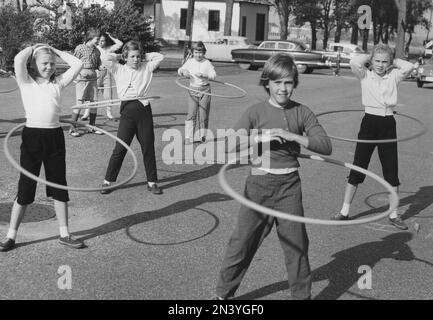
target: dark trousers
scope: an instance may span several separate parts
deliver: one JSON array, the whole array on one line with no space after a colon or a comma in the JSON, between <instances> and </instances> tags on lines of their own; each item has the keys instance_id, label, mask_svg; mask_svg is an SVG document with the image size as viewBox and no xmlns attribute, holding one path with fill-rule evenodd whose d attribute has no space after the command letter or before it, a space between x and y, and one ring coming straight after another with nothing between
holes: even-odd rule
<instances>
[{"instance_id":1,"label":"dark trousers","mask_svg":"<svg viewBox=\"0 0 433 320\"><path fill-rule=\"evenodd\" d=\"M239 212L238 221L229 241L218 280L216 291L217 295L225 298L234 296L257 250L272 228L275 222L280 243L284 253L289 283L293 299L306 299L310 297L311 291L311 271L308 256L308 249L309 241L304 224L289 221L285 219L281 219L257 212L242 205ZM247 179L244 194L246 198L266 207L303 217L301 185L298 171L287 175L250 175Z\"/></svg>"},{"instance_id":2,"label":"dark trousers","mask_svg":"<svg viewBox=\"0 0 433 320\"><path fill-rule=\"evenodd\" d=\"M121 114L117 136L129 146L136 135L141 147L145 169L148 182L157 182L157 173L154 144L154 131L152 110L150 105L145 106L137 100L122 102L120 109L120 114ZM117 142L112 153L106 173L105 180L112 182L116 181L118 175L125 156L127 152L126 148Z\"/></svg>"},{"instance_id":3,"label":"dark trousers","mask_svg":"<svg viewBox=\"0 0 433 320\"><path fill-rule=\"evenodd\" d=\"M398 174L398 156L397 143L381 143L377 144L371 143L357 143L354 158L353 164L365 169L367 169L372 155L377 145L379 158L382 166L383 176L384 178L390 185L395 187L400 185ZM358 137L358 139L371 140L396 139L396 124L394 116L378 116L369 114L365 114L362 120ZM348 182L355 186L361 183L365 180L365 175L361 173L351 170L349 176Z\"/></svg>"},{"instance_id":4,"label":"dark trousers","mask_svg":"<svg viewBox=\"0 0 433 320\"><path fill-rule=\"evenodd\" d=\"M39 176L42 164L44 165L46 180L55 183L62 185L66 185L65 143L63 132L61 128L32 128L24 127L22 133L22 143L20 149L21 153L20 158L20 165L25 169L34 175ZM27 205L34 202L37 184L36 181L20 173L18 186L17 203L21 205ZM68 191L47 186L46 191L47 197L53 197L53 199L63 202L69 201Z\"/></svg>"}]
</instances>

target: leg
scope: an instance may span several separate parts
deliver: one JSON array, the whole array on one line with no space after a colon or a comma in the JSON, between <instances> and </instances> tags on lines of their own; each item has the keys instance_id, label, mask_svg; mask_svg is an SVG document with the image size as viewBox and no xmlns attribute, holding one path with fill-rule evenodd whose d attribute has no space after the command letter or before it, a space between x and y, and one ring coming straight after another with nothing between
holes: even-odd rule
<instances>
[{"instance_id":1,"label":"leg","mask_svg":"<svg viewBox=\"0 0 433 320\"><path fill-rule=\"evenodd\" d=\"M127 151L122 145L116 142L116 144L109 161L109 164L106 172L105 179L108 182L115 182L120 171L120 169ZM136 127L134 121L122 115L119 122L119 127L117 137L124 141L128 145L130 145L134 136L136 133Z\"/></svg>"},{"instance_id":2,"label":"leg","mask_svg":"<svg viewBox=\"0 0 433 320\"><path fill-rule=\"evenodd\" d=\"M208 127L210 108L211 100L211 96L209 95L203 95L200 100L199 103L199 126L200 130L199 134L200 136L200 140L204 141L206 139ZM210 93L210 88L205 91Z\"/></svg>"},{"instance_id":3,"label":"leg","mask_svg":"<svg viewBox=\"0 0 433 320\"><path fill-rule=\"evenodd\" d=\"M238 221L228 243L225 255L218 279L216 290L217 297L228 298L232 297L239 286L257 250L272 228L274 218L270 216L259 213L242 205L238 215ZM246 184L244 194L247 198L257 203L264 205L270 205L269 200L269 189L265 191L256 176L248 176Z\"/></svg>"},{"instance_id":4,"label":"leg","mask_svg":"<svg viewBox=\"0 0 433 320\"><path fill-rule=\"evenodd\" d=\"M141 113L140 118L137 122L137 138L140 144L143 156L144 165L147 179L148 183L156 183L158 180L157 175L157 171L155 153L154 140L155 142L154 134L154 130L152 110L150 105L144 107L140 111Z\"/></svg>"},{"instance_id":5,"label":"leg","mask_svg":"<svg viewBox=\"0 0 433 320\"><path fill-rule=\"evenodd\" d=\"M185 139L187 140L191 140L191 143L194 137L194 129L196 125L197 115L197 111L199 107L199 104L197 96L192 92L187 92L189 93L188 98L188 112L185 123Z\"/></svg>"},{"instance_id":6,"label":"leg","mask_svg":"<svg viewBox=\"0 0 433 320\"><path fill-rule=\"evenodd\" d=\"M290 221L283 219L277 219L277 232L285 257L285 262L288 275L288 279L293 299L298 300L309 299L311 295L311 287L312 281L311 274L311 270L308 257L308 250L309 242L305 226L305 224ZM282 179L278 194L275 194L276 202L274 209L280 211L286 212L298 216L304 216L302 201L301 185L299 175L295 173L289 175Z\"/></svg>"}]
</instances>

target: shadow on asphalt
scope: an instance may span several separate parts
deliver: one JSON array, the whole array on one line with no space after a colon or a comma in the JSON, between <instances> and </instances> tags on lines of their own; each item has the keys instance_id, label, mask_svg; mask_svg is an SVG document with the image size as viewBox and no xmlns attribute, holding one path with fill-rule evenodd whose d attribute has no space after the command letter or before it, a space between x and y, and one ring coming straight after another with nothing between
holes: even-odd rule
<instances>
[{"instance_id":1,"label":"shadow on asphalt","mask_svg":"<svg viewBox=\"0 0 433 320\"><path fill-rule=\"evenodd\" d=\"M366 265L373 269L378 262L383 259L393 259L401 261L411 261L416 260L427 264L433 266L431 262L416 258L407 243L414 237L410 232L398 232L383 237L381 241L376 241L362 244L343 250L332 255L334 259L327 264L312 271L312 283L326 280L330 283L321 292L314 297L314 300L335 300L346 293L364 299L370 300L375 298L365 296L348 290L357 283L362 274L358 273L358 268L363 265ZM243 300L258 299L277 292L289 289L288 281L282 281L264 287L235 298L235 300Z\"/></svg>"},{"instance_id":2,"label":"shadow on asphalt","mask_svg":"<svg viewBox=\"0 0 433 320\"><path fill-rule=\"evenodd\" d=\"M73 235L82 240L87 240L124 229L130 228L132 226L179 213L195 208L206 203L218 202L231 200L231 197L218 193L211 193L195 198L182 200L160 209L152 211L145 211L137 213L114 220L94 228L89 229L76 232ZM17 247L21 247L42 242L59 239L56 235L55 237L51 237L17 244ZM219 220L215 215L216 222L214 227L205 234L207 235L214 231L219 224Z\"/></svg>"},{"instance_id":3,"label":"shadow on asphalt","mask_svg":"<svg viewBox=\"0 0 433 320\"><path fill-rule=\"evenodd\" d=\"M415 216L428 207L433 204L433 196L432 198L433 190L433 186L426 186L420 187L417 192L406 197L399 199L399 207L409 205L408 209L403 213L401 215L401 219L405 220ZM364 212L358 214L352 217L352 219L362 218L362 217L382 212L388 209L388 204L377 208L373 208ZM373 195L371 195L364 200L366 204L371 207L367 200ZM386 194L384 193L377 193L380 194Z\"/></svg>"}]
</instances>

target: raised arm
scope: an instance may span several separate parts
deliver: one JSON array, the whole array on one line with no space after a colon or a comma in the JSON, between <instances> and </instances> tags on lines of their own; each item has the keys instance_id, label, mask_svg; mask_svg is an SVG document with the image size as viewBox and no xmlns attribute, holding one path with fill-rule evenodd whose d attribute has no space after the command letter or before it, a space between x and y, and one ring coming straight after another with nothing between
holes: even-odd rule
<instances>
[{"instance_id":1,"label":"raised arm","mask_svg":"<svg viewBox=\"0 0 433 320\"><path fill-rule=\"evenodd\" d=\"M33 51L33 47L27 47L21 51L16 55L14 59L14 63L15 75L17 83L19 84L28 80L27 62L29 57L31 56Z\"/></svg>"},{"instance_id":2,"label":"raised arm","mask_svg":"<svg viewBox=\"0 0 433 320\"><path fill-rule=\"evenodd\" d=\"M397 68L398 74L398 80L401 81L407 77L408 76L409 76L412 71L420 65L417 63L414 64L410 62L400 59L396 58L395 60L394 58L393 65Z\"/></svg>"},{"instance_id":3,"label":"raised arm","mask_svg":"<svg viewBox=\"0 0 433 320\"><path fill-rule=\"evenodd\" d=\"M153 71L156 69L164 58L165 57L161 54L156 52L145 53L145 59L147 62L147 66Z\"/></svg>"},{"instance_id":4,"label":"raised arm","mask_svg":"<svg viewBox=\"0 0 433 320\"><path fill-rule=\"evenodd\" d=\"M107 34L114 43L109 49L110 52L114 52L118 50L122 47L123 43L123 42L118 39L110 35L112 34L107 33Z\"/></svg>"},{"instance_id":5,"label":"raised arm","mask_svg":"<svg viewBox=\"0 0 433 320\"><path fill-rule=\"evenodd\" d=\"M59 80L62 84L65 87L71 83L77 76L81 70L83 65L82 61L74 56L66 52L61 51L51 47L52 50L63 60L67 63L70 67L67 71L58 77Z\"/></svg>"},{"instance_id":6,"label":"raised arm","mask_svg":"<svg viewBox=\"0 0 433 320\"><path fill-rule=\"evenodd\" d=\"M350 66L353 73L360 79L364 78L366 74L367 69L365 65L366 63L370 61L370 56L368 55L355 55L350 61Z\"/></svg>"}]
</instances>

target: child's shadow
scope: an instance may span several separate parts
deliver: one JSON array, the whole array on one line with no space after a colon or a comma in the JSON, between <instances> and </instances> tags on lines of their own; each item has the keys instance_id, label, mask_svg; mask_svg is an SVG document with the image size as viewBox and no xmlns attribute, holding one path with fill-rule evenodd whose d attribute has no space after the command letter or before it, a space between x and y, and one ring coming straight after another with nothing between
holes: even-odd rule
<instances>
[{"instance_id":1,"label":"child's shadow","mask_svg":"<svg viewBox=\"0 0 433 320\"><path fill-rule=\"evenodd\" d=\"M376 241L362 244L339 252L333 255L334 260L312 272L312 276L313 282L328 280L329 284L313 299L318 300L333 300L337 299L349 290L359 279L363 274L358 272L358 268L363 265L367 265L373 269L376 264L382 259L389 258L406 261L417 260L433 266L431 262L422 260L416 258L407 243L413 238L412 234L407 232L401 232L388 235L382 238L382 241ZM289 289L288 281L282 281L264 287L236 298L240 300L247 300L260 298L276 292Z\"/></svg>"},{"instance_id":2,"label":"child's shadow","mask_svg":"<svg viewBox=\"0 0 433 320\"><path fill-rule=\"evenodd\" d=\"M418 191L414 194L404 197L399 200L399 207L401 207L409 204L408 209L404 212L401 213L404 220L408 219L415 216L428 207L433 203L433 186L423 186L425 187L420 187ZM358 219L364 216L366 216L381 212L388 208L388 203L385 207L385 205L380 207L365 211L354 216L352 219Z\"/></svg>"}]
</instances>

